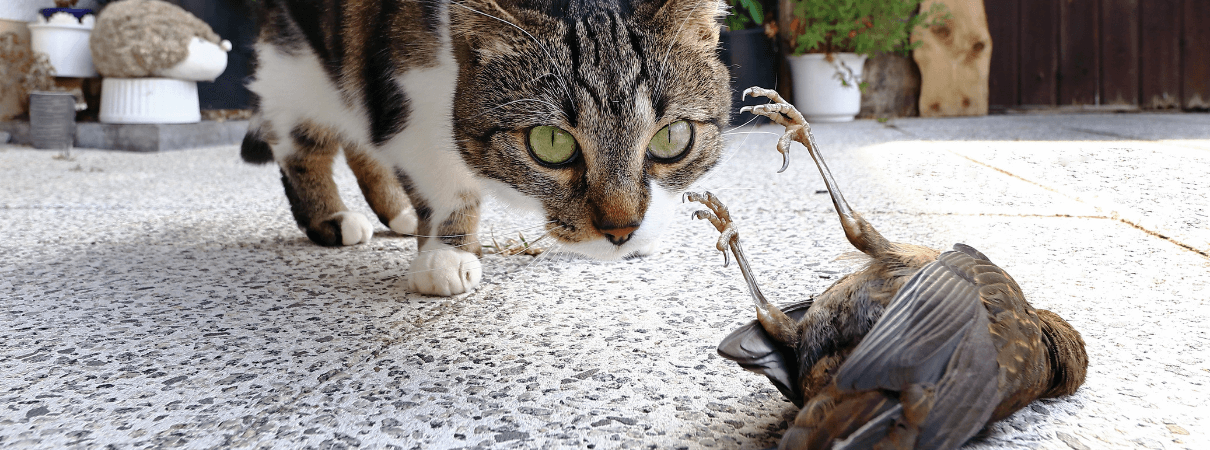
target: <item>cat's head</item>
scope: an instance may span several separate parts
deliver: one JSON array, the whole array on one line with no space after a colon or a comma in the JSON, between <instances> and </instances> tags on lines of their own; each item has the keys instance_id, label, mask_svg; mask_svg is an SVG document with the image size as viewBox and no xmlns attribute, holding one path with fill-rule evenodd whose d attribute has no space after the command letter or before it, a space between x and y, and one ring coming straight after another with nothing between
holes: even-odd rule
<instances>
[{"instance_id":1,"label":"cat's head","mask_svg":"<svg viewBox=\"0 0 1210 450\"><path fill-rule=\"evenodd\" d=\"M716 0L468 0L450 5L454 45L460 67L454 121L462 156L497 195L515 205L540 210L548 221L547 231L570 251L603 259L649 253L681 192L717 163L723 147L722 133L730 109L729 73L716 54L720 17L726 6Z\"/></svg>"}]
</instances>

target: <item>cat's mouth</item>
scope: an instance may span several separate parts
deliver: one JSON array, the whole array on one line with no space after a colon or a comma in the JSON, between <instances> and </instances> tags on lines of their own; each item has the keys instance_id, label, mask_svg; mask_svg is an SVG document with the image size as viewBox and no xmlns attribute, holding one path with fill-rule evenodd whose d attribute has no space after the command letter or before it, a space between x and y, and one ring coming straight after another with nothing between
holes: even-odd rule
<instances>
[{"instance_id":1,"label":"cat's mouth","mask_svg":"<svg viewBox=\"0 0 1210 450\"><path fill-rule=\"evenodd\" d=\"M549 234L559 242L561 250L603 260L629 260L652 254L657 250L662 230L667 229L671 223L678 195L653 183L651 190L651 201L642 216L624 226L612 226L607 222L601 223L585 218L579 223L565 218L549 217L550 225L548 229Z\"/></svg>"},{"instance_id":2,"label":"cat's mouth","mask_svg":"<svg viewBox=\"0 0 1210 450\"><path fill-rule=\"evenodd\" d=\"M547 233L563 245L592 244L603 248L612 247L618 249L629 248L628 244L638 236L645 234L646 230L639 231L644 223L640 222L623 226L613 226L609 224L599 224L592 220L578 226L573 221L556 217L548 217L549 224Z\"/></svg>"},{"instance_id":3,"label":"cat's mouth","mask_svg":"<svg viewBox=\"0 0 1210 450\"><path fill-rule=\"evenodd\" d=\"M577 254L595 259L606 260L627 260L637 258L652 252L658 236L658 231L649 217L643 217L641 224L622 227L601 227L589 220L580 223L564 218L548 216L547 234L557 242L556 251Z\"/></svg>"},{"instance_id":4,"label":"cat's mouth","mask_svg":"<svg viewBox=\"0 0 1210 450\"><path fill-rule=\"evenodd\" d=\"M532 197L521 194L509 185L488 180L484 184L496 198L505 202L519 211L541 212L545 219L545 235L554 240L553 251L561 253L572 253L595 259L608 260L618 260L633 259L654 253L657 249L661 231L668 228L672 220L672 215L679 201L679 194L664 188L655 182L650 185L650 201L641 216L625 221L625 226L609 226L610 221L594 221L592 211L586 207L572 208L565 206L558 208L547 207Z\"/></svg>"},{"instance_id":5,"label":"cat's mouth","mask_svg":"<svg viewBox=\"0 0 1210 450\"><path fill-rule=\"evenodd\" d=\"M631 239L621 245L615 245L607 239L601 238L583 241L561 241L557 251L577 254L599 260L631 260L651 254L656 250L657 241L654 236L645 238L641 237L635 239Z\"/></svg>"}]
</instances>

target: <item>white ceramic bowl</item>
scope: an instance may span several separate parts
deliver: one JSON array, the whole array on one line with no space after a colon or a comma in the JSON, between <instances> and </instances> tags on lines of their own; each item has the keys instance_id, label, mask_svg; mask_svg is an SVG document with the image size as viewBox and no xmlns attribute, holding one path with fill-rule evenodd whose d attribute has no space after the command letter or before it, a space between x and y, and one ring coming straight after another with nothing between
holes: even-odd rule
<instances>
[{"instance_id":1,"label":"white ceramic bowl","mask_svg":"<svg viewBox=\"0 0 1210 450\"><path fill-rule=\"evenodd\" d=\"M163 78L105 78L103 82L100 112L100 121L105 123L146 124L194 123L201 121L199 101L196 82L191 81Z\"/></svg>"}]
</instances>

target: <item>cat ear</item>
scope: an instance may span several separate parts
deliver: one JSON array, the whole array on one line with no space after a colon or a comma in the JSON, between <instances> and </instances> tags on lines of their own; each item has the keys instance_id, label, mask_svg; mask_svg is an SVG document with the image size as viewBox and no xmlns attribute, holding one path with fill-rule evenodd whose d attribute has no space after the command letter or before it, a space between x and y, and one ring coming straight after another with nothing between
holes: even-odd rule
<instances>
[{"instance_id":1,"label":"cat ear","mask_svg":"<svg viewBox=\"0 0 1210 450\"><path fill-rule=\"evenodd\" d=\"M666 0L651 17L652 24L656 29L675 30L677 40L685 44L708 47L712 50L717 46L721 27L721 19L727 14L727 4L719 0Z\"/></svg>"},{"instance_id":2,"label":"cat ear","mask_svg":"<svg viewBox=\"0 0 1210 450\"><path fill-rule=\"evenodd\" d=\"M451 14L451 35L479 58L494 58L515 54L516 44L522 40L530 39L527 28L533 26L525 21L533 21L533 16L520 9L521 0L465 0L450 2Z\"/></svg>"}]
</instances>

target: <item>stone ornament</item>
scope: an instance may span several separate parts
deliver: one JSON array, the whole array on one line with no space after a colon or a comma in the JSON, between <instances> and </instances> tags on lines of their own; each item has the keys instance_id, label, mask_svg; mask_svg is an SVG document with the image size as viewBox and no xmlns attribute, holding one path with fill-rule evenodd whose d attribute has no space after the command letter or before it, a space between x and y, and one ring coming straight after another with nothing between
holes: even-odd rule
<instances>
[{"instance_id":1,"label":"stone ornament","mask_svg":"<svg viewBox=\"0 0 1210 450\"><path fill-rule=\"evenodd\" d=\"M103 76L115 78L132 78L155 77L192 81L213 81L225 70L227 62L226 54L231 48L231 42L222 39L204 22L180 7L160 0L124 0L109 5L99 16L89 44L97 71Z\"/></svg>"}]
</instances>

